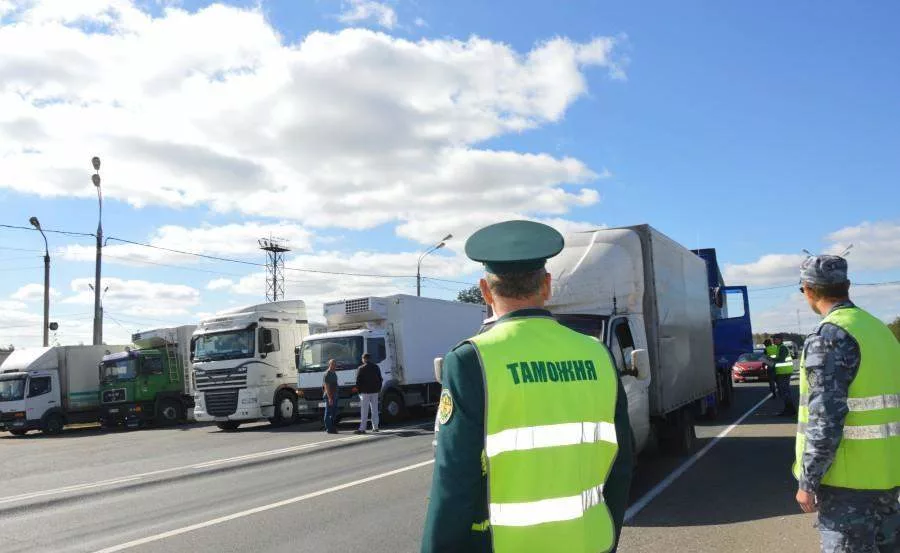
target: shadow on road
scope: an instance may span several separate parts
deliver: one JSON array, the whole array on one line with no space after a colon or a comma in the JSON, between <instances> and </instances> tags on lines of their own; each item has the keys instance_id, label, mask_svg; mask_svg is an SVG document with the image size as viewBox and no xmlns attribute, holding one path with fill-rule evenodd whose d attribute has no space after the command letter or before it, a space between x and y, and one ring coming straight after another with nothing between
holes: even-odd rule
<instances>
[{"instance_id":1,"label":"shadow on road","mask_svg":"<svg viewBox=\"0 0 900 553\"><path fill-rule=\"evenodd\" d=\"M725 524L798 514L798 508L794 500L796 483L790 471L793 460L794 439L789 436L725 437L688 472L634 519L629 526L644 527L669 527Z\"/></svg>"}]
</instances>

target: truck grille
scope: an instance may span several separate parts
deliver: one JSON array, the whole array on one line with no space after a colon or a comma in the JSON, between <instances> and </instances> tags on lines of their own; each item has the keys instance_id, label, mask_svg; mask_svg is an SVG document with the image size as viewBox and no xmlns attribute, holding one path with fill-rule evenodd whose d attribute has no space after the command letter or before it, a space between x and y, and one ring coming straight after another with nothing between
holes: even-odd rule
<instances>
[{"instance_id":1,"label":"truck grille","mask_svg":"<svg viewBox=\"0 0 900 553\"><path fill-rule=\"evenodd\" d=\"M225 390L233 388L242 388L247 386L247 376L246 372L239 373L226 370L221 371L207 371L201 375L195 375L195 386L197 391L216 390Z\"/></svg>"},{"instance_id":2,"label":"truck grille","mask_svg":"<svg viewBox=\"0 0 900 553\"><path fill-rule=\"evenodd\" d=\"M205 392L205 399L206 411L209 415L216 416L227 416L231 415L236 411L238 402L238 389L212 392Z\"/></svg>"},{"instance_id":3,"label":"truck grille","mask_svg":"<svg viewBox=\"0 0 900 553\"><path fill-rule=\"evenodd\" d=\"M102 397L101 399L102 403L108 403L125 402L127 394L125 388L119 389L104 390L102 393Z\"/></svg>"}]
</instances>

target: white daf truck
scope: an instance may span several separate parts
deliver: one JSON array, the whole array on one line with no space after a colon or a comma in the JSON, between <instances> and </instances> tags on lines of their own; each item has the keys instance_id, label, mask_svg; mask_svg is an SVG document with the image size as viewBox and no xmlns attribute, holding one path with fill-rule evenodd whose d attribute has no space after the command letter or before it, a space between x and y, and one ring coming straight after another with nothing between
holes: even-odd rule
<instances>
[{"instance_id":1,"label":"white daf truck","mask_svg":"<svg viewBox=\"0 0 900 553\"><path fill-rule=\"evenodd\" d=\"M100 363L104 355L125 351L125 345L100 345L96 346L63 346L17 349L0 365L0 428L20 436L31 430L39 430L49 435L60 434L66 424L96 422L99 416Z\"/></svg>"},{"instance_id":2,"label":"white daf truck","mask_svg":"<svg viewBox=\"0 0 900 553\"><path fill-rule=\"evenodd\" d=\"M339 415L359 415L359 402L355 385L356 372L364 353L370 353L373 362L379 365L383 379L380 405L385 421L389 422L401 419L409 407L437 405L440 394L440 384L434 376L433 358L443 355L459 342L475 334L486 315L486 306L399 294L385 297L369 297L326 303L323 310L329 331L309 336L297 350L296 361L299 373L299 413L309 416L321 414L325 406L322 387L323 376L330 358L337 362Z\"/></svg>"},{"instance_id":3,"label":"white daf truck","mask_svg":"<svg viewBox=\"0 0 900 553\"><path fill-rule=\"evenodd\" d=\"M565 326L600 339L610 349L628 397L629 412L635 448L639 453L655 435L665 450L677 453L689 452L695 441L694 417L705 413L717 391L717 385L706 263L695 254L648 225L580 232L565 236L565 247L559 255L549 260L547 268L552 275L552 295L548 307Z\"/></svg>"},{"instance_id":4,"label":"white daf truck","mask_svg":"<svg viewBox=\"0 0 900 553\"><path fill-rule=\"evenodd\" d=\"M191 343L195 396L195 419L201 422L214 422L223 430L235 430L243 423L267 418L274 426L292 424L297 418L296 392L297 374L294 357L295 349L308 334L308 323L305 304L302 300L286 300L233 309L200 322L193 335Z\"/></svg>"}]
</instances>

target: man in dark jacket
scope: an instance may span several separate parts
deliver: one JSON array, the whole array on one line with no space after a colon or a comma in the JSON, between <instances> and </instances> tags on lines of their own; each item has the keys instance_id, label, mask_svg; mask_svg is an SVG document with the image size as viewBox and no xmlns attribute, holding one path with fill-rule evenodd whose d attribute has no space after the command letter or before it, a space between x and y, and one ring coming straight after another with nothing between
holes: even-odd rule
<instances>
[{"instance_id":1,"label":"man in dark jacket","mask_svg":"<svg viewBox=\"0 0 900 553\"><path fill-rule=\"evenodd\" d=\"M359 429L354 433L359 434L365 434L370 411L371 412L372 430L377 433L379 429L379 395L383 384L383 380L379 366L371 361L371 355L367 353L362 356L362 365L357 369L356 386L359 390L361 413L361 419Z\"/></svg>"}]
</instances>

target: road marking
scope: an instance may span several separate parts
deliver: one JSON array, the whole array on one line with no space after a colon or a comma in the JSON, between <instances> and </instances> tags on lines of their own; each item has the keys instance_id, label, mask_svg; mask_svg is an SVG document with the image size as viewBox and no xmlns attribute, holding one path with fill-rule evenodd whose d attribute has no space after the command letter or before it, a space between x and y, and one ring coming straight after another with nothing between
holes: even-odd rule
<instances>
[{"instance_id":1,"label":"road marking","mask_svg":"<svg viewBox=\"0 0 900 553\"><path fill-rule=\"evenodd\" d=\"M686 461L631 506L626 510L624 521L627 523L634 517L676 480L680 477L722 439L730 433L748 417L769 400L769 396L767 393L766 396L746 412L732 424L717 435L714 439L698 452Z\"/></svg>"},{"instance_id":2,"label":"road marking","mask_svg":"<svg viewBox=\"0 0 900 553\"><path fill-rule=\"evenodd\" d=\"M270 450L233 457L168 468L106 480L81 484L5 497L0 498L0 505L55 495L123 484L178 471L200 470L237 462L248 461L288 453L341 442L359 441L373 438L379 435L391 434L412 429L423 428L431 423L416 425L383 430L378 434L353 435L345 437L313 442L274 450Z\"/></svg>"},{"instance_id":3,"label":"road marking","mask_svg":"<svg viewBox=\"0 0 900 553\"><path fill-rule=\"evenodd\" d=\"M237 519L268 511L353 487L399 474L430 465L435 461L432 459L402 467L397 469L299 496L242 511L148 537L135 540L100 550L94 553L113 553L187 533Z\"/></svg>"}]
</instances>

